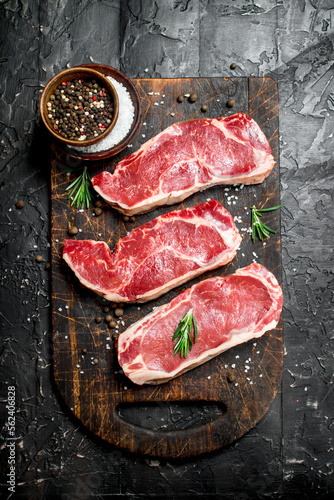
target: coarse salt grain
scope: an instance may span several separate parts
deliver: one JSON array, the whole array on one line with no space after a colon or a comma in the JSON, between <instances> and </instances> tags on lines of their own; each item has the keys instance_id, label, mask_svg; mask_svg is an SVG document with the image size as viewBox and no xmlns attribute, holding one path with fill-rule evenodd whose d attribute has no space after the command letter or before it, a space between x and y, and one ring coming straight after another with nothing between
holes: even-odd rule
<instances>
[{"instance_id":1,"label":"coarse salt grain","mask_svg":"<svg viewBox=\"0 0 334 500\"><path fill-rule=\"evenodd\" d=\"M91 153L105 151L120 143L126 136L130 130L134 119L135 113L134 106L130 94L124 85L112 78L108 76L108 78L113 85L118 95L119 101L119 114L115 125L111 132L102 140L98 143L91 146L80 148L79 151L86 153Z\"/></svg>"}]
</instances>

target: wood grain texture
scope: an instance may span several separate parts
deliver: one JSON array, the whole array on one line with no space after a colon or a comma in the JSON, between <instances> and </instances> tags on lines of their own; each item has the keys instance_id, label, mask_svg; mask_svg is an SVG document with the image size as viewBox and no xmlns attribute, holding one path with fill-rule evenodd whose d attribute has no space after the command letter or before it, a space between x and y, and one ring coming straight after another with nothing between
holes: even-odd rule
<instances>
[{"instance_id":1,"label":"wood grain texture","mask_svg":"<svg viewBox=\"0 0 334 500\"><path fill-rule=\"evenodd\" d=\"M78 239L103 239L113 248L117 240L134 228L170 210L193 206L210 198L218 199L240 222L236 223L244 239L236 257L230 264L179 287L156 300L142 305L127 305L119 328L121 332L156 306L168 302L183 290L198 281L211 276L228 274L251 263L253 259L265 265L281 281L280 214L278 210L267 216L268 225L278 230L265 245L258 240L254 246L246 230L250 224L250 206L267 207L279 204L278 100L276 83L269 78L219 78L166 79L143 79L133 80L141 98L142 108L142 126L132 146L115 157L95 164L89 163L90 173L94 175L105 169L112 170L118 161L172 123L199 117L216 117L242 111L253 117L259 124L270 141L277 165L262 185L244 187L232 186L227 192L221 185L193 195L183 202L172 207L162 207L150 213L136 217L135 222L124 222L120 214L105 205L101 217L94 217L92 209L81 211L70 207L65 190L68 180L63 167L80 162L67 157L54 147L52 163L52 286L54 373L57 386L67 405L86 427L102 438L120 447L143 454L165 457L185 457L211 451L230 443L250 430L266 413L277 392L282 376L283 347L281 319L276 329L264 335L261 339L238 346L199 367L164 385L137 387L120 372L112 338L113 331L104 322L97 324L94 317L106 315L101 311L105 302L87 289L82 288L61 257L63 240L68 237L67 231L70 223L79 227ZM209 423L183 431L167 431L136 425L122 418L119 404L134 405L134 413L140 403L165 402L218 402L222 410L220 416ZM177 95L196 91L199 100L192 104L186 100L181 104L176 101ZM231 96L235 101L234 108L227 108L226 103ZM209 108L205 115L199 110L205 102ZM236 378L232 383L226 379L231 374Z\"/></svg>"}]
</instances>

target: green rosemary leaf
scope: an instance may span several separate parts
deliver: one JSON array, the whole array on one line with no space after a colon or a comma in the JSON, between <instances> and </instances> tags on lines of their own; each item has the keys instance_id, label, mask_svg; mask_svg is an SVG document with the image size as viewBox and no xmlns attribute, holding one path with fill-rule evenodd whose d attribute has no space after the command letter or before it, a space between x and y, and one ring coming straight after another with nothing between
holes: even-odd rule
<instances>
[{"instance_id":1,"label":"green rosemary leaf","mask_svg":"<svg viewBox=\"0 0 334 500\"><path fill-rule=\"evenodd\" d=\"M281 205L264 209L257 209L254 205L251 209L252 239L253 243L255 243L255 239L256 233L261 242L265 238L269 238L271 233L275 234L277 232L263 223L260 219L263 212L269 212L281 208Z\"/></svg>"},{"instance_id":2,"label":"green rosemary leaf","mask_svg":"<svg viewBox=\"0 0 334 500\"><path fill-rule=\"evenodd\" d=\"M91 179L87 171L87 167L84 167L81 171L80 175L66 188L66 191L70 191L68 199L71 199L71 205L72 207L75 203L78 209L81 205L82 210L85 208L85 205L89 208L91 200L94 198L90 190L91 183Z\"/></svg>"},{"instance_id":3,"label":"green rosemary leaf","mask_svg":"<svg viewBox=\"0 0 334 500\"><path fill-rule=\"evenodd\" d=\"M179 351L181 358L187 358L188 352L192 350L193 345L197 340L197 325L194 317L192 313L193 309L190 309L181 320L174 334L172 339L174 342L178 337L178 340L174 346L174 355L176 355ZM192 325L194 330L194 340L191 336L192 330Z\"/></svg>"},{"instance_id":4,"label":"green rosemary leaf","mask_svg":"<svg viewBox=\"0 0 334 500\"><path fill-rule=\"evenodd\" d=\"M279 205L277 206L264 209L257 209L258 214L259 213L272 211L282 207L282 205Z\"/></svg>"}]
</instances>

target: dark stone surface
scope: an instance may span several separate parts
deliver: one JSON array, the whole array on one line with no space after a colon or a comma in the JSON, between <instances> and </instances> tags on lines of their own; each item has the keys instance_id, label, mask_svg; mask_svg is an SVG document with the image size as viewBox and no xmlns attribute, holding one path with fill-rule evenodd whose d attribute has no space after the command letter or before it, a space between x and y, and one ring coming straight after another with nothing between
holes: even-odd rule
<instances>
[{"instance_id":1,"label":"dark stone surface","mask_svg":"<svg viewBox=\"0 0 334 500\"><path fill-rule=\"evenodd\" d=\"M328 498L334 493L333 474L333 348L330 342L333 335L333 172L334 86L333 82L334 4L332 0L264 1L230 0L141 0L66 0L61 1L2 0L0 4L1 70L0 124L1 264L1 452L2 492L7 495L8 454L7 401L9 385L16 387L16 498L114 498L125 496L132 498ZM215 453L184 461L149 460L112 448L91 435L73 418L58 396L52 380L52 351L49 306L50 286L49 271L44 267L49 258L50 237L49 216L49 144L39 120L38 101L42 87L59 69L90 61L105 63L120 69L130 77L238 76L273 76L279 83L280 109L282 228L285 354L283 382L278 396L262 421L238 442ZM165 420L174 423L183 415L181 410L174 415L168 414ZM18 210L14 205L19 198L25 202L24 208ZM44 263L36 263L35 255L43 255ZM238 64L235 70L230 69L231 62ZM159 411L151 418L161 419Z\"/></svg>"}]
</instances>

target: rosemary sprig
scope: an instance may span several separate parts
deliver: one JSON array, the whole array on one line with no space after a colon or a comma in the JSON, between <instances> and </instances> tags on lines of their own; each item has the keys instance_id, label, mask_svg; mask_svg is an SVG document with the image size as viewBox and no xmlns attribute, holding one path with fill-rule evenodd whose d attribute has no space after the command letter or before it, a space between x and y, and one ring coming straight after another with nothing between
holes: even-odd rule
<instances>
[{"instance_id":1,"label":"rosemary sprig","mask_svg":"<svg viewBox=\"0 0 334 500\"><path fill-rule=\"evenodd\" d=\"M173 336L172 341L179 339L174 346L174 356L180 351L181 358L187 358L188 352L192 350L193 343L196 343L197 339L197 325L194 317L192 313L193 309L190 309L180 321L179 325ZM192 325L194 330L194 340L191 336L192 329Z\"/></svg>"},{"instance_id":2,"label":"rosemary sprig","mask_svg":"<svg viewBox=\"0 0 334 500\"><path fill-rule=\"evenodd\" d=\"M261 242L265 238L269 238L271 233L276 233L276 231L270 228L261 221L262 213L265 212L273 211L277 209L281 208L282 204L274 207L263 209L258 209L254 206L251 207L252 213L251 219L252 229L252 240L255 244L255 240L256 232Z\"/></svg>"},{"instance_id":3,"label":"rosemary sprig","mask_svg":"<svg viewBox=\"0 0 334 500\"><path fill-rule=\"evenodd\" d=\"M89 208L91 200L94 198L90 190L91 183L91 179L87 171L87 167L84 167L81 173L66 189L66 191L71 190L68 199L72 199L71 206L72 206L76 203L78 209L81 203L81 208L85 208L85 204Z\"/></svg>"}]
</instances>

